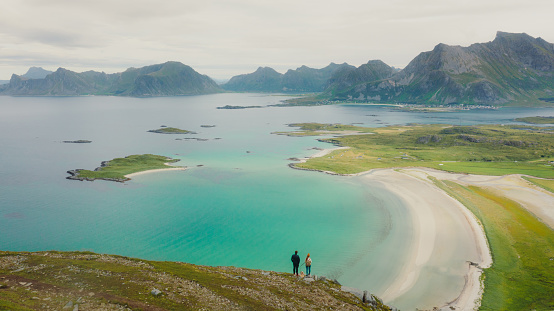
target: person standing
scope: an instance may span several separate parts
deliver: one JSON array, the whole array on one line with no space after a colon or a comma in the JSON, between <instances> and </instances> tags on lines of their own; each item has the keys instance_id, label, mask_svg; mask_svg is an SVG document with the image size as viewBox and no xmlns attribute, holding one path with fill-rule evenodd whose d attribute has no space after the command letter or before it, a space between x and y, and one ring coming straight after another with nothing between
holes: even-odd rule
<instances>
[{"instance_id":1,"label":"person standing","mask_svg":"<svg viewBox=\"0 0 554 311\"><path fill-rule=\"evenodd\" d=\"M305 261L306 271L306 275L311 275L311 269L312 259L310 258L310 254L308 253L306 258Z\"/></svg>"},{"instance_id":2,"label":"person standing","mask_svg":"<svg viewBox=\"0 0 554 311\"><path fill-rule=\"evenodd\" d=\"M293 264L293 275L294 273L297 277L299 275L298 270L300 262L300 258L298 254L298 250L297 252L296 250L294 255L292 255L291 260Z\"/></svg>"}]
</instances>

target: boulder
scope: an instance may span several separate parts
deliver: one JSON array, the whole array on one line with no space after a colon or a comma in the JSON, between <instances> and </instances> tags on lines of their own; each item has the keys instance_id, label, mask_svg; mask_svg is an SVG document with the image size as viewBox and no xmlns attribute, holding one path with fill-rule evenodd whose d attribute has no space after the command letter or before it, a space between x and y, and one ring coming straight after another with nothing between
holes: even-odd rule
<instances>
[{"instance_id":1,"label":"boulder","mask_svg":"<svg viewBox=\"0 0 554 311\"><path fill-rule=\"evenodd\" d=\"M162 294L163 293L159 290L155 288L150 292L150 293L155 296L158 296Z\"/></svg>"}]
</instances>

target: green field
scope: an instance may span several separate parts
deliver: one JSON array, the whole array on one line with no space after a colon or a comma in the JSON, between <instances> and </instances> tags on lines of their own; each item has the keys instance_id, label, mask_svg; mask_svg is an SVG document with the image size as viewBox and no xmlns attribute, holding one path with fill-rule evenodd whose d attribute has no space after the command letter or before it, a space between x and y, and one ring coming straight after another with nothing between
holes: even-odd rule
<instances>
[{"instance_id":1,"label":"green field","mask_svg":"<svg viewBox=\"0 0 554 311\"><path fill-rule=\"evenodd\" d=\"M484 270L484 283L485 289L480 310L554 310L554 231L517 203L482 188L472 186L464 187L453 182L434 180L435 184L459 201L474 213L483 225L493 257L493 263L491 267Z\"/></svg>"},{"instance_id":2,"label":"green field","mask_svg":"<svg viewBox=\"0 0 554 311\"><path fill-rule=\"evenodd\" d=\"M155 169L162 169L170 167L164 163L172 163L180 160L163 156L148 154L144 154L142 155L133 155L123 158L116 158L104 164L106 166L100 167L97 171L85 170L80 170L77 177L91 180L98 179L121 181L130 180L124 175Z\"/></svg>"},{"instance_id":3,"label":"green field","mask_svg":"<svg viewBox=\"0 0 554 311\"><path fill-rule=\"evenodd\" d=\"M349 134L338 137L319 139L337 146L351 147L345 150L337 150L323 157L313 158L304 163L294 164L299 168L311 169L334 172L340 174L353 174L376 168L401 167L428 167L453 172L492 175L523 174L545 178L554 178L554 168L551 163L554 159L554 141L551 127L545 128L529 126L524 127L493 125L467 126L435 125L422 125L394 126L378 128L367 128L348 125L336 125L306 123L290 125L301 127L298 131L286 132L290 136L316 136L345 133Z\"/></svg>"}]
</instances>

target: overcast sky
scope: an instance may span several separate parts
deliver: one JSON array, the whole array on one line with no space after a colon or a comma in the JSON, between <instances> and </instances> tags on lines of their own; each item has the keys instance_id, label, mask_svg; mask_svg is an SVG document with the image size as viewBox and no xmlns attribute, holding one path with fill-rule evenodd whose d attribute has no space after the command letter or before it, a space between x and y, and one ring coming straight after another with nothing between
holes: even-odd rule
<instances>
[{"instance_id":1,"label":"overcast sky","mask_svg":"<svg viewBox=\"0 0 554 311\"><path fill-rule=\"evenodd\" d=\"M40 66L51 71L61 67L79 72L92 69L109 73L122 71L129 67L139 67L174 60L189 65L199 72L217 79L227 79L235 75L252 72L259 66L269 66L280 72L306 65L315 68L322 68L331 62L352 64L358 66L372 59L379 59L392 66L404 67L421 52L430 50L438 43L467 46L473 43L493 41L497 30L522 33L554 42L554 30L552 19L554 0L307 0L93 0L3 0L0 15L0 80L9 79L12 73L24 74L30 66Z\"/></svg>"}]
</instances>

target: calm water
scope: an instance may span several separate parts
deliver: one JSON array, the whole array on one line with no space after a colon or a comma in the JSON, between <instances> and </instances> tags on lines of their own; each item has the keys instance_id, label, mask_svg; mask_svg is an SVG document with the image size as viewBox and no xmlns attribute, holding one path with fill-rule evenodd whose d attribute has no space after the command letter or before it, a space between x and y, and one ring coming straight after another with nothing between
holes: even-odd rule
<instances>
[{"instance_id":1,"label":"calm water","mask_svg":"<svg viewBox=\"0 0 554 311\"><path fill-rule=\"evenodd\" d=\"M496 111L472 111L453 113L410 113L393 111L386 107L354 105L226 110L215 108L226 105L257 106L277 103L286 97L251 94L220 94L207 96L142 99L113 97L26 98L0 97L0 249L15 251L56 250L86 250L158 260L182 261L205 265L227 265L290 272L290 256L296 248L303 257L309 251L314 259L313 273L337 278L345 283L378 292L390 281L388 271L394 271L403 259L401 249L406 246L410 222L400 201L377 184L363 183L353 177L342 177L289 169L287 158L307 156L314 153L313 147L330 147L310 137L296 138L270 134L276 131L291 130L286 124L297 122L360 123L366 126L383 126L389 124L424 123L472 124L479 123L512 123L512 118L520 116L554 115L554 109L503 109ZM67 170L77 168L94 169L104 160L142 153L154 153L180 159L179 165L188 166L190 170L166 172L139 176L124 184L103 181L81 182L65 180ZM160 135L146 132L163 125L196 131L197 135ZM92 139L92 144L64 144L63 140ZM208 141L175 140L186 137L198 137ZM217 125L209 129L200 125Z\"/></svg>"}]
</instances>

